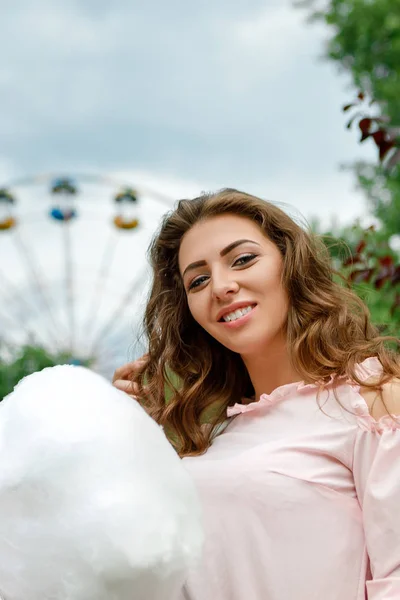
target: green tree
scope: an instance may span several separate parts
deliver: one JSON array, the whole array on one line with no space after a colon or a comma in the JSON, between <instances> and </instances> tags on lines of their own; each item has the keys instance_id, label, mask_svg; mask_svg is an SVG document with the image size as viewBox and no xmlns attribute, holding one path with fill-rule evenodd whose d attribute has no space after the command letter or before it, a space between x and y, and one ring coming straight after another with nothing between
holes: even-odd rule
<instances>
[{"instance_id":1,"label":"green tree","mask_svg":"<svg viewBox=\"0 0 400 600\"><path fill-rule=\"evenodd\" d=\"M400 0L303 0L294 4L309 9L310 18L324 21L331 33L326 50L326 56L337 63L340 68L351 76L356 91L362 90L362 99L372 100L373 104L366 102L357 108L362 139L376 144L380 154L386 148L386 153L379 158L388 158L385 164L371 164L361 161L353 165L359 184L364 190L374 214L379 219L389 236L400 232L400 35ZM372 120L370 132L365 136L366 121L372 116L378 119Z\"/></svg>"},{"instance_id":2,"label":"green tree","mask_svg":"<svg viewBox=\"0 0 400 600\"><path fill-rule=\"evenodd\" d=\"M380 329L383 334L397 336L400 329L400 267L398 253L390 247L385 230L376 228L372 226L365 230L358 221L354 225L340 228L334 228L330 231L320 234L331 254L336 271L340 273L341 281L354 289L367 304L371 313L372 320ZM316 223L315 230L320 229Z\"/></svg>"},{"instance_id":3,"label":"green tree","mask_svg":"<svg viewBox=\"0 0 400 600\"><path fill-rule=\"evenodd\" d=\"M11 392L17 383L24 377L34 372L59 364L64 364L72 362L70 354L62 353L53 354L41 347L27 345L17 349L4 349L0 357L0 400L2 400L7 394ZM84 366L89 366L86 362Z\"/></svg>"},{"instance_id":4,"label":"green tree","mask_svg":"<svg viewBox=\"0 0 400 600\"><path fill-rule=\"evenodd\" d=\"M372 164L362 161L349 166L355 172L359 185L365 193L372 214L378 222L377 226L366 231L357 222L354 226L325 232L325 239L337 268L369 306L373 321L386 333L398 335L400 324L400 277L399 254L394 245L394 238L400 231L400 0L303 0L294 3L308 10L311 20L319 20L326 24L330 35L325 51L327 58L335 62L341 70L349 74L353 83L355 100L342 108L348 117L347 128L358 126L362 143L373 143L377 150L377 161Z\"/></svg>"}]
</instances>

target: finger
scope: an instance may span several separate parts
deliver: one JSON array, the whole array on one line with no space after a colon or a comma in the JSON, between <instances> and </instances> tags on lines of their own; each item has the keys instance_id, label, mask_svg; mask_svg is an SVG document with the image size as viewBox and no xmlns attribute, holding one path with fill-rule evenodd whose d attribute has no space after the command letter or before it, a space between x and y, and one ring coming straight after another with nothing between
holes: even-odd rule
<instances>
[{"instance_id":1,"label":"finger","mask_svg":"<svg viewBox=\"0 0 400 600\"><path fill-rule=\"evenodd\" d=\"M125 364L115 370L113 378L113 382L119 379L127 379L131 375L136 372L145 364L147 355L145 355L140 358Z\"/></svg>"},{"instance_id":2,"label":"finger","mask_svg":"<svg viewBox=\"0 0 400 600\"><path fill-rule=\"evenodd\" d=\"M135 361L131 362L123 365L115 370L113 378L113 381L120 379L126 379L136 370Z\"/></svg>"},{"instance_id":3,"label":"finger","mask_svg":"<svg viewBox=\"0 0 400 600\"><path fill-rule=\"evenodd\" d=\"M130 395L137 395L139 391L138 386L138 385L130 381L124 380L118 379L120 380L116 380L113 384L116 388Z\"/></svg>"}]
</instances>

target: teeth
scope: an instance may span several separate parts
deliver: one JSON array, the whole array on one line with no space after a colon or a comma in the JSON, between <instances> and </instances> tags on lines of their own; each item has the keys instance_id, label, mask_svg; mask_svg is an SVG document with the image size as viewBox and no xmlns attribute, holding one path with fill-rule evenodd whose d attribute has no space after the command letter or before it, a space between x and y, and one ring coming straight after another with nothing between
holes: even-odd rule
<instances>
[{"instance_id":1,"label":"teeth","mask_svg":"<svg viewBox=\"0 0 400 600\"><path fill-rule=\"evenodd\" d=\"M252 310L252 306L248 306L241 309L236 310L231 313L224 315L223 319L226 323L227 322L233 321L243 316L248 313Z\"/></svg>"}]
</instances>

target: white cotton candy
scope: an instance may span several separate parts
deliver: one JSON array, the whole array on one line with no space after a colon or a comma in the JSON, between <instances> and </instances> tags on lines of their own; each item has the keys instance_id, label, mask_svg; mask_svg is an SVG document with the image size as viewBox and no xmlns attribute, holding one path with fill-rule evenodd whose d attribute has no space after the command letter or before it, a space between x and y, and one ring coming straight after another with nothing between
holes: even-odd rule
<instances>
[{"instance_id":1,"label":"white cotton candy","mask_svg":"<svg viewBox=\"0 0 400 600\"><path fill-rule=\"evenodd\" d=\"M115 389L103 378L81 367L57 366L34 374L24 379L0 405L0 596L5 600L176 600L188 570L200 557L203 537L199 504L193 484L162 430L135 401Z\"/></svg>"}]
</instances>

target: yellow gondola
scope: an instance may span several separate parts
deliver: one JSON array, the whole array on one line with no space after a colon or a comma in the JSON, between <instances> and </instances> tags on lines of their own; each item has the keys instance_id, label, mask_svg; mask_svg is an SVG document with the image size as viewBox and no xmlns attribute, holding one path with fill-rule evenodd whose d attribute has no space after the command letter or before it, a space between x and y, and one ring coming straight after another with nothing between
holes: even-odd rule
<instances>
[{"instance_id":1,"label":"yellow gondola","mask_svg":"<svg viewBox=\"0 0 400 600\"><path fill-rule=\"evenodd\" d=\"M115 196L114 200L118 208L118 214L113 219L114 225L119 229L130 230L134 229L139 225L139 221L136 215L136 205L138 201L136 192L130 188L126 188Z\"/></svg>"},{"instance_id":2,"label":"yellow gondola","mask_svg":"<svg viewBox=\"0 0 400 600\"><path fill-rule=\"evenodd\" d=\"M125 230L133 229L137 227L139 223L138 219L134 219L130 221L124 221L121 215L116 215L118 216L114 217L113 221L116 227L120 229L127 229Z\"/></svg>"},{"instance_id":3,"label":"yellow gondola","mask_svg":"<svg viewBox=\"0 0 400 600\"><path fill-rule=\"evenodd\" d=\"M16 219L12 217L10 217L6 219L0 221L0 230L3 231L11 229L16 226Z\"/></svg>"},{"instance_id":4,"label":"yellow gondola","mask_svg":"<svg viewBox=\"0 0 400 600\"><path fill-rule=\"evenodd\" d=\"M12 229L16 224L16 219L12 216L11 212L11 208L15 203L15 199L13 195L9 191L5 189L0 189L0 205L1 209L0 218L0 231L4 231Z\"/></svg>"}]
</instances>

